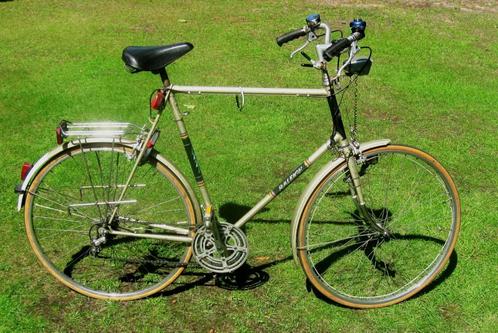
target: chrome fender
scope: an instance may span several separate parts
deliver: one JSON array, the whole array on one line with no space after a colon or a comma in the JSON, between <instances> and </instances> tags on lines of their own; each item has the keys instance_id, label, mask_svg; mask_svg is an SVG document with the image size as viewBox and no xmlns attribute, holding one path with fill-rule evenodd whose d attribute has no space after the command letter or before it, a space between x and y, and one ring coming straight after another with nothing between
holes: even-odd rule
<instances>
[{"instance_id":1,"label":"chrome fender","mask_svg":"<svg viewBox=\"0 0 498 333\"><path fill-rule=\"evenodd\" d=\"M35 163L18 190L20 191L18 198L17 211L19 211L23 208L27 191L32 181L42 168L55 156L56 156L65 150L81 145L79 141L71 141L61 145L44 155ZM192 199L194 207L197 223L200 223L202 220L199 203L198 202L195 193L184 175L168 160L157 153L156 159L162 163L171 170L174 175L184 184L188 193ZM106 138L89 138L82 140L82 143L113 143L133 148L135 141L125 140L126 139Z\"/></svg>"},{"instance_id":2,"label":"chrome fender","mask_svg":"<svg viewBox=\"0 0 498 333\"><path fill-rule=\"evenodd\" d=\"M295 262L299 264L299 260L297 256L297 234L298 224L307 203L314 190L322 180L325 177L333 170L346 160L340 157L327 163L321 170L317 172L313 179L309 183L303 192L298 202L291 224L291 241L292 251ZM378 147L383 147L389 145L391 141L388 139L382 139L380 140L370 141L365 143L361 143L359 148L361 152Z\"/></svg>"}]
</instances>

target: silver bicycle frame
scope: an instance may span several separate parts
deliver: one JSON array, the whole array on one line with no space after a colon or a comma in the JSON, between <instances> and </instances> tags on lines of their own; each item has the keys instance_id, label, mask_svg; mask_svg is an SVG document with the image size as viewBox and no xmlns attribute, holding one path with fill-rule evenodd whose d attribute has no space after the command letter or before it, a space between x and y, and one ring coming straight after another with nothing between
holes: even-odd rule
<instances>
[{"instance_id":1,"label":"silver bicycle frame","mask_svg":"<svg viewBox=\"0 0 498 333\"><path fill-rule=\"evenodd\" d=\"M200 167L188 135L184 121L175 99L175 93L181 93L195 95L207 94L230 95L239 95L243 98L246 95L272 96L326 97L330 94L327 88L317 89L295 88L271 88L237 87L195 86L165 85L168 92L166 99L171 106L173 116L176 122L180 136L183 142L199 189L201 194L205 211L211 212L212 208L212 203L201 172ZM278 185L273 190L267 194L248 212L235 223L236 227L241 227L284 190L289 185L295 180L329 149L331 145L331 140L329 140L322 145L296 168ZM109 234L124 235L134 237L144 237L170 240L189 243L193 240L184 234L183 229L179 228L170 230L178 235L167 236L150 234L144 235L114 230L110 229ZM140 153L130 174L119 196L118 202L123 200L127 189L139 164L144 149L140 149ZM155 117L145 142L156 129L163 112L159 112ZM110 217L114 218L118 208L116 205Z\"/></svg>"},{"instance_id":2,"label":"silver bicycle frame","mask_svg":"<svg viewBox=\"0 0 498 333\"><path fill-rule=\"evenodd\" d=\"M167 88L173 93L169 96L169 101L172 107L174 116L179 129L182 140L188 140L188 136L182 116L175 100L174 93L180 93L194 95L210 94L227 95L240 95L243 99L243 95L271 96L289 96L312 97L326 97L330 94L329 90L325 88L319 89L293 88L271 88L237 87L205 86L191 86L171 85ZM289 185L295 180L325 153L331 146L331 139L323 144L296 168L279 184L270 192L263 197L256 205L235 223L236 227L241 227L284 190ZM192 154L189 156L190 162L195 161L195 163L191 163L192 168L203 199L204 207L211 207L212 204L201 173L193 148L191 151L187 150L187 154Z\"/></svg>"},{"instance_id":3,"label":"silver bicycle frame","mask_svg":"<svg viewBox=\"0 0 498 333\"><path fill-rule=\"evenodd\" d=\"M169 99L177 125L193 170L206 210L211 211L212 204L196 157L183 121L181 113L177 105L174 95L176 93L181 93L193 95L210 94L237 95L255 95L278 96L326 97L330 96L329 88L317 89L287 88L261 88L239 87L193 86L166 85L171 93ZM298 166L279 184L274 189L268 193L251 209L235 223L235 226L240 227L244 225L284 190L312 165L334 145L338 143L342 146L349 146L349 141L336 133L333 139L329 139L316 150ZM350 148L345 148L349 153L342 157L335 158L338 160L342 160L346 161L351 169L356 172L356 170L352 164L354 159ZM358 181L355 182L355 193L359 193L358 202L361 209L364 204L360 189L360 185ZM360 152L365 147L380 145L385 145L390 141L386 140L380 140L369 143L365 146L359 148Z\"/></svg>"},{"instance_id":4,"label":"silver bicycle frame","mask_svg":"<svg viewBox=\"0 0 498 333\"><path fill-rule=\"evenodd\" d=\"M208 94L231 95L242 95L240 96L248 95L271 96L289 96L312 97L326 97L330 94L328 90L324 88L322 89L289 88L267 88L245 87L197 86L189 86L173 85L168 88L174 93L182 93L194 95Z\"/></svg>"}]
</instances>

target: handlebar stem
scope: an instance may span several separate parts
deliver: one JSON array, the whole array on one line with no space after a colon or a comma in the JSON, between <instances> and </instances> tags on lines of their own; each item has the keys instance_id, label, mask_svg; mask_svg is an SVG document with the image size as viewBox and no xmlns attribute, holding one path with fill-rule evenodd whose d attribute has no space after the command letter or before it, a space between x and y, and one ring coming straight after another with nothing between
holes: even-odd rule
<instances>
[{"instance_id":1,"label":"handlebar stem","mask_svg":"<svg viewBox=\"0 0 498 333\"><path fill-rule=\"evenodd\" d=\"M330 44L330 37L331 31L330 27L326 24L321 22L318 28L320 29L324 29L325 31L325 39L324 43L326 44Z\"/></svg>"}]
</instances>

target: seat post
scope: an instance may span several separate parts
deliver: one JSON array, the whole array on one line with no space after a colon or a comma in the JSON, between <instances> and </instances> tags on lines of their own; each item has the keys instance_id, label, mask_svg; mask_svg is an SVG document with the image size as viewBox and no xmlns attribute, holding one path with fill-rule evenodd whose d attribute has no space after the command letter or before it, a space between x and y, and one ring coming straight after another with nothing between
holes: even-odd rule
<instances>
[{"instance_id":1,"label":"seat post","mask_svg":"<svg viewBox=\"0 0 498 333\"><path fill-rule=\"evenodd\" d=\"M168 76L165 67L158 71L160 75L161 79L164 84L165 87L170 85L169 77Z\"/></svg>"}]
</instances>

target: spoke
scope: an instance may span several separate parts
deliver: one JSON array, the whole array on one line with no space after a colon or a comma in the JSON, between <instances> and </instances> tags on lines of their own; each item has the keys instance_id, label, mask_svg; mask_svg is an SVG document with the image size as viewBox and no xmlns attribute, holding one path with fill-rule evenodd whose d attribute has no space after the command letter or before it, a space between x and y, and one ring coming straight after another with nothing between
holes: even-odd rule
<instances>
[{"instance_id":1,"label":"spoke","mask_svg":"<svg viewBox=\"0 0 498 333\"><path fill-rule=\"evenodd\" d=\"M100 175L100 183L104 186L104 178L102 167L98 151L95 151L95 154L97 162ZM104 197L108 199L109 198L109 189L107 189L104 187L103 188L104 193L105 191ZM107 206L105 215L107 216L109 208ZM110 200L106 200L108 201Z\"/></svg>"},{"instance_id":2,"label":"spoke","mask_svg":"<svg viewBox=\"0 0 498 333\"><path fill-rule=\"evenodd\" d=\"M161 202L157 204L154 204L148 207L140 209L140 210L135 213L136 214L140 213L147 210L150 210L159 206L173 201L182 197L178 196L177 197ZM172 211L181 211L181 209L178 209L174 210L168 210L165 212Z\"/></svg>"},{"instance_id":3,"label":"spoke","mask_svg":"<svg viewBox=\"0 0 498 333\"><path fill-rule=\"evenodd\" d=\"M88 235L88 232L81 230L66 229L50 228L41 228L39 227L35 229L38 230L54 231L61 232L67 232L78 233Z\"/></svg>"},{"instance_id":4,"label":"spoke","mask_svg":"<svg viewBox=\"0 0 498 333\"><path fill-rule=\"evenodd\" d=\"M38 207L50 210L59 212L65 214L69 214L67 213L69 212L65 211L51 207L42 205L37 203L35 203L35 207ZM83 218L85 218L84 216Z\"/></svg>"},{"instance_id":5,"label":"spoke","mask_svg":"<svg viewBox=\"0 0 498 333\"><path fill-rule=\"evenodd\" d=\"M74 200L79 201L80 199L73 196L69 194L64 193L60 193L60 192L53 189L49 185L45 184L44 187L38 187L37 191L38 190L45 191L53 193L64 199L64 201L62 202L69 204L69 202L66 198L70 198ZM80 210L76 209L75 209L79 214L85 216ZM45 198L46 200L50 200L46 197L42 197ZM87 216L89 219L90 217ZM52 171L53 170L49 171L52 172Z\"/></svg>"},{"instance_id":6,"label":"spoke","mask_svg":"<svg viewBox=\"0 0 498 333\"><path fill-rule=\"evenodd\" d=\"M84 164L87 176L87 180L88 179L93 191L94 197L96 202L99 202L98 197L95 189L93 180L91 176L90 171L88 164L87 157L86 159L86 154L83 148L80 139L79 143L81 151L81 154L83 157ZM97 206L97 209L99 213L101 221L102 220L104 220L103 217L101 210L99 206Z\"/></svg>"},{"instance_id":7,"label":"spoke","mask_svg":"<svg viewBox=\"0 0 498 333\"><path fill-rule=\"evenodd\" d=\"M32 216L37 219L42 219L58 221L65 221L73 223L80 224L81 226L81 221L75 220L70 219L58 218L47 216L40 216L36 215L38 216Z\"/></svg>"},{"instance_id":8,"label":"spoke","mask_svg":"<svg viewBox=\"0 0 498 333\"><path fill-rule=\"evenodd\" d=\"M366 253L366 249L364 249L365 253L365 255L370 262L370 265L376 270L378 270L377 263L378 265L378 261L375 255L375 250L381 246L385 241L383 238L379 243L372 247L370 253ZM361 275L366 277L366 279L359 279L362 280L368 280L368 277L372 275L369 270L365 270L363 275ZM363 265L364 264L362 261L358 260L358 264L355 269L356 272L360 272L359 267ZM368 241L364 243L365 245Z\"/></svg>"},{"instance_id":9,"label":"spoke","mask_svg":"<svg viewBox=\"0 0 498 333\"><path fill-rule=\"evenodd\" d=\"M121 154L117 152L116 157L116 161L114 179L114 184L120 184L119 173L120 168L118 167L120 166L119 162ZM114 200L115 202L118 189L117 185L113 192L113 202Z\"/></svg>"},{"instance_id":10,"label":"spoke","mask_svg":"<svg viewBox=\"0 0 498 333\"><path fill-rule=\"evenodd\" d=\"M412 208L417 203L416 201L409 206L408 205L409 200L407 200L399 211L398 216L403 216L404 212L409 211L408 208ZM419 179L422 177L415 177L414 175L414 180L410 186L411 187L407 187L413 190L410 193L407 197L408 198L412 198L416 188L415 185L416 183L420 184L420 183ZM429 174L434 175L434 174L427 166L416 160L411 160L410 158L410 162L420 166L422 168L426 170ZM421 172L418 168L417 175Z\"/></svg>"},{"instance_id":11,"label":"spoke","mask_svg":"<svg viewBox=\"0 0 498 333\"><path fill-rule=\"evenodd\" d=\"M155 170L157 170L151 165L149 165L149 167L142 176L145 180L146 179L148 178L150 173ZM158 173L155 173L151 176L154 177L158 176ZM142 168L143 170L143 165Z\"/></svg>"},{"instance_id":12,"label":"spoke","mask_svg":"<svg viewBox=\"0 0 498 333\"><path fill-rule=\"evenodd\" d=\"M353 251L348 252L348 255L350 255L354 253L364 246L366 243L370 241L370 239L368 239L365 241L360 243L360 242L353 245L355 245L360 244L357 247L352 250ZM356 271L352 274L356 274L357 270L354 270Z\"/></svg>"},{"instance_id":13,"label":"spoke","mask_svg":"<svg viewBox=\"0 0 498 333\"><path fill-rule=\"evenodd\" d=\"M374 233L364 234L359 235L359 234L354 235L340 239L316 244L310 245L303 247L299 247L296 249L302 250L300 249L312 250L317 248L324 247L349 240L354 240L354 239L359 237L360 236L373 236L379 234L375 232ZM350 242L347 242L343 244L338 244L344 246L345 246Z\"/></svg>"},{"instance_id":14,"label":"spoke","mask_svg":"<svg viewBox=\"0 0 498 333\"><path fill-rule=\"evenodd\" d=\"M109 171L108 184L109 188L108 192L107 201L110 201L111 189L112 183L113 165L113 159L114 153L115 141L113 138L111 149L111 155L109 159ZM113 201L115 201L114 198ZM116 185L117 187L117 182Z\"/></svg>"},{"instance_id":15,"label":"spoke","mask_svg":"<svg viewBox=\"0 0 498 333\"><path fill-rule=\"evenodd\" d=\"M47 209L57 211L63 213L67 215L80 217L84 219L88 219L92 221L98 221L98 219L90 217L81 213L73 214L75 213L69 214L68 210L62 211L64 210L59 210L55 208L47 206L42 205L35 202L35 206L38 206ZM64 208L68 209L69 207L59 203L55 201L39 195L32 192L28 192L32 195L48 201L57 205Z\"/></svg>"},{"instance_id":16,"label":"spoke","mask_svg":"<svg viewBox=\"0 0 498 333\"><path fill-rule=\"evenodd\" d=\"M46 184L43 185L45 186L40 186L39 185L38 190L43 192L44 191L53 193L58 196L64 199L68 199L68 198L79 201L80 199L71 195L67 193L61 193L58 191L57 191L50 186ZM67 186L66 188L73 188L68 186ZM64 187L58 187L60 188L64 188Z\"/></svg>"},{"instance_id":17,"label":"spoke","mask_svg":"<svg viewBox=\"0 0 498 333\"><path fill-rule=\"evenodd\" d=\"M89 254L90 250L90 247L89 247L79 255L71 260L71 261L66 264L66 268L72 266L73 264L74 263L80 260L80 258L85 257ZM82 246L77 246L72 249L79 247L81 247Z\"/></svg>"}]
</instances>

